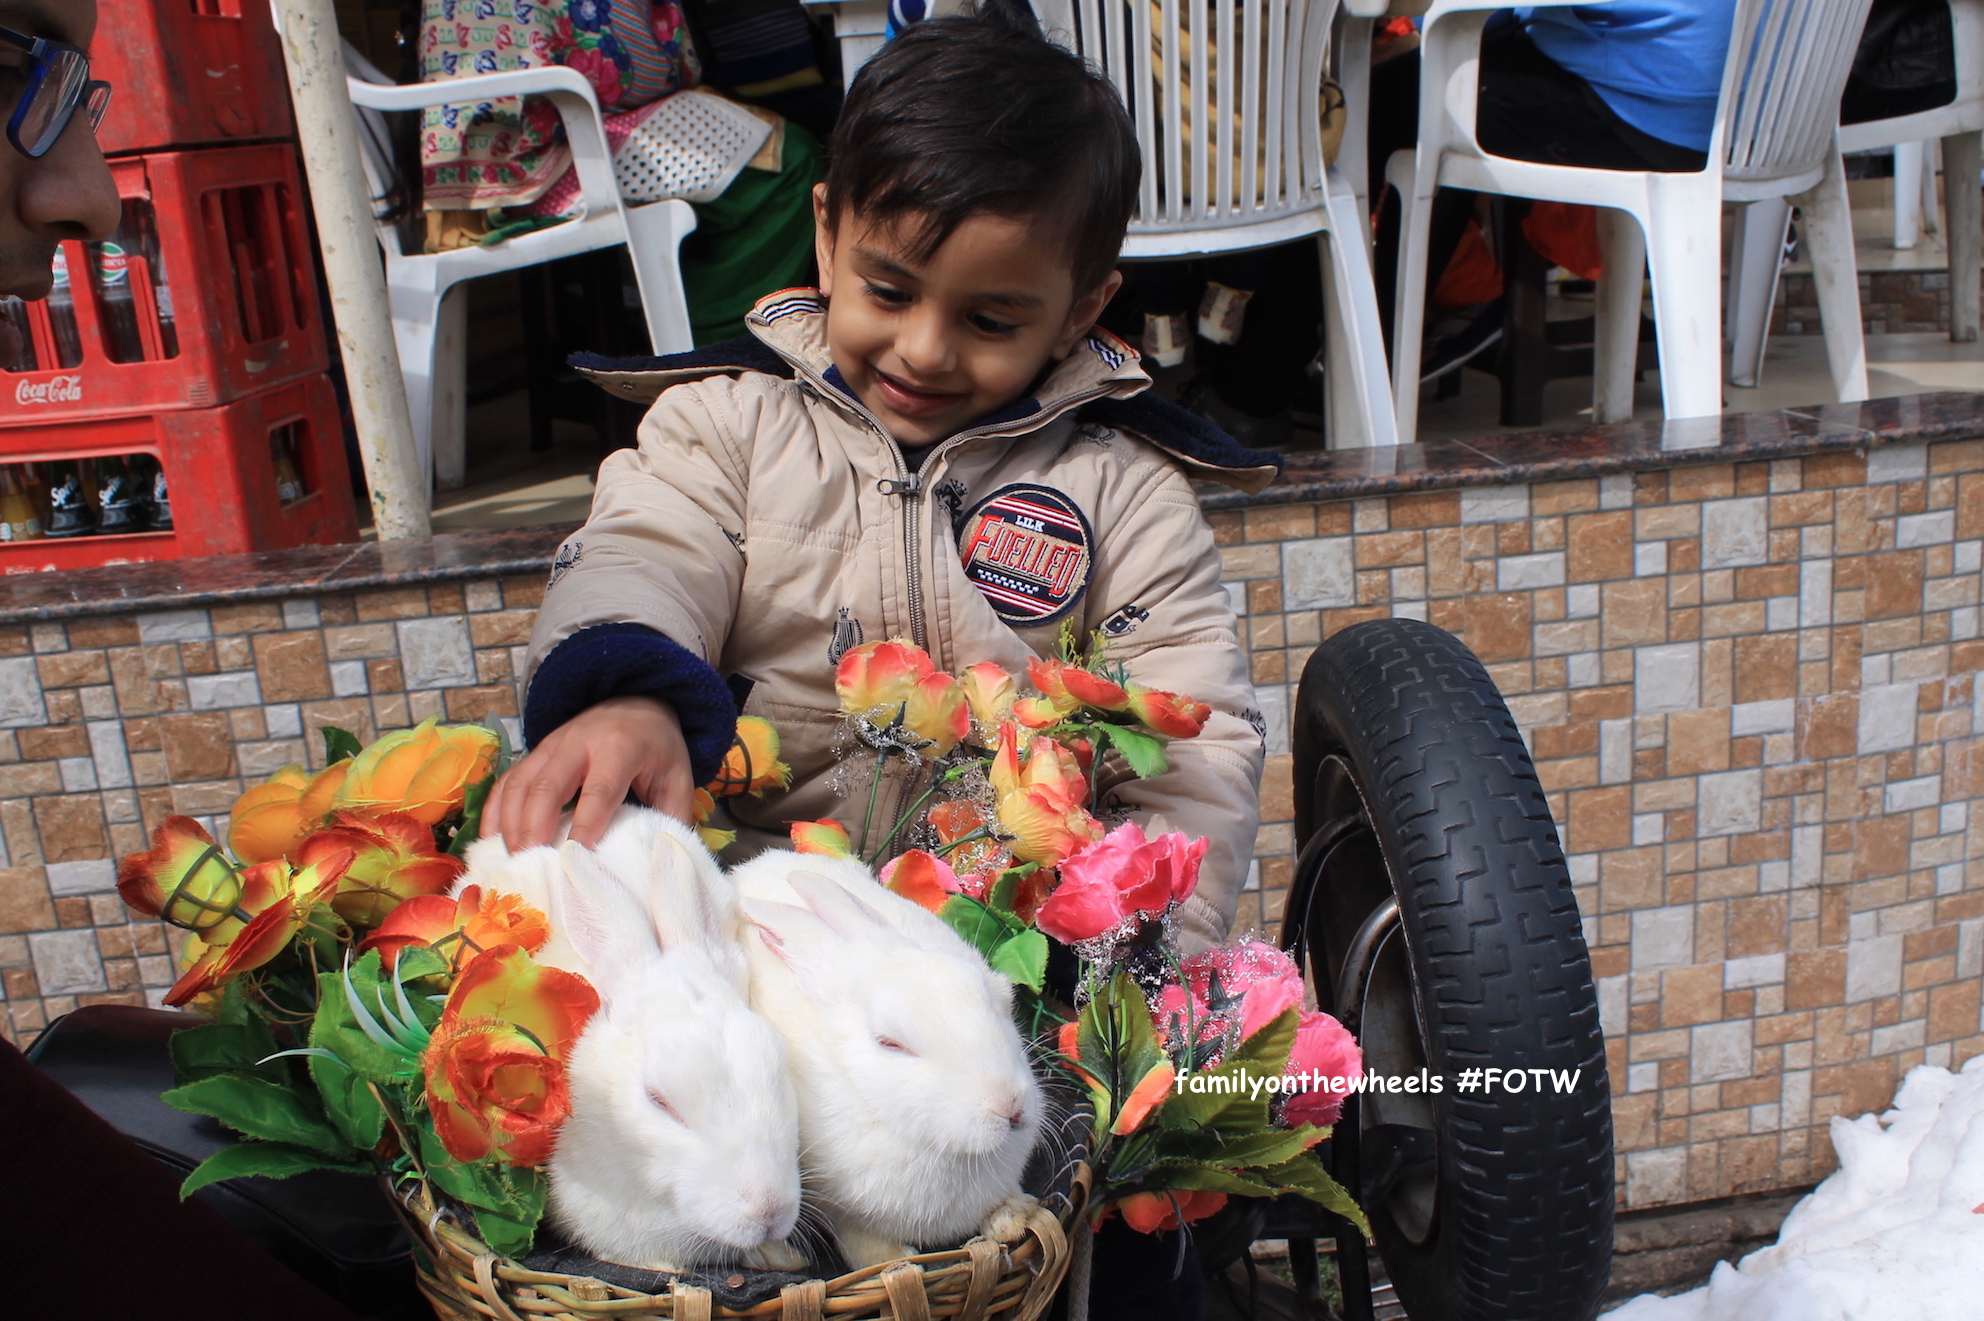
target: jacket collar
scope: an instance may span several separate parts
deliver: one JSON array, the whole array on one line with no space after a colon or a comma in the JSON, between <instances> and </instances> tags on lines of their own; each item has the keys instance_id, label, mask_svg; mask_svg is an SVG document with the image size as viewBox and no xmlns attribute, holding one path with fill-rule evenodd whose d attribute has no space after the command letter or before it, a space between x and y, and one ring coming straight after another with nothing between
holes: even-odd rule
<instances>
[{"instance_id":1,"label":"jacket collar","mask_svg":"<svg viewBox=\"0 0 1984 1321\"><path fill-rule=\"evenodd\" d=\"M1281 455L1245 449L1211 423L1148 392L1150 378L1139 366L1136 352L1100 327L1048 372L1036 391L959 433L975 437L1025 434L1073 410L1078 419L1128 431L1172 456L1192 475L1254 492L1270 484L1282 469ZM646 404L674 385L715 375L752 371L805 382L823 399L865 425L877 425L840 379L827 348L824 301L816 289L788 289L763 298L745 319L750 335L686 353L647 358L611 359L595 354L574 354L570 363L613 395Z\"/></svg>"}]
</instances>

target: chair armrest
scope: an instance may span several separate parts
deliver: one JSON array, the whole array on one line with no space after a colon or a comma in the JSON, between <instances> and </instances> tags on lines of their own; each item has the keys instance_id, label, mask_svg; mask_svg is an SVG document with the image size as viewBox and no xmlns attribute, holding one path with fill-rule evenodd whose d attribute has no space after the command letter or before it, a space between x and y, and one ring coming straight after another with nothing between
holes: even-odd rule
<instances>
[{"instance_id":1,"label":"chair armrest","mask_svg":"<svg viewBox=\"0 0 1984 1321\"><path fill-rule=\"evenodd\" d=\"M547 66L414 84L383 86L347 76L347 86L353 105L386 112L418 111L430 107L478 102L514 96L539 95L548 97L562 118L588 215L620 211L621 203L600 110L592 84L581 72L564 66Z\"/></svg>"},{"instance_id":2,"label":"chair armrest","mask_svg":"<svg viewBox=\"0 0 1984 1321\"><path fill-rule=\"evenodd\" d=\"M1580 6L1611 3L1611 0L1524 0L1520 5L1514 4L1509 0L1437 0L1425 16L1426 23L1430 24L1443 14L1469 11L1523 8L1559 7L1574 5Z\"/></svg>"}]
</instances>

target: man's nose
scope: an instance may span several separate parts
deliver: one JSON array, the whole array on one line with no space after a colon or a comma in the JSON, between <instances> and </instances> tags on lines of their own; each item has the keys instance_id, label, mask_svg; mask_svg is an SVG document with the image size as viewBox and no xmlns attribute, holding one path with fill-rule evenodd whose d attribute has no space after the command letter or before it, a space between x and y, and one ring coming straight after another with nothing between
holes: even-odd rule
<instances>
[{"instance_id":1,"label":"man's nose","mask_svg":"<svg viewBox=\"0 0 1984 1321\"><path fill-rule=\"evenodd\" d=\"M38 160L21 159L16 203L19 219L28 229L60 239L100 240L110 237L121 219L121 205L114 181L85 114L79 109L51 149Z\"/></svg>"}]
</instances>

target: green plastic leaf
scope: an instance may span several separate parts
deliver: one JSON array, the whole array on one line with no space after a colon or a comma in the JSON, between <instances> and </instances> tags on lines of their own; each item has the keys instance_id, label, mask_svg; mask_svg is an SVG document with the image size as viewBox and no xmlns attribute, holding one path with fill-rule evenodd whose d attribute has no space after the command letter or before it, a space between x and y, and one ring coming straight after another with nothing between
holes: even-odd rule
<instances>
[{"instance_id":1,"label":"green plastic leaf","mask_svg":"<svg viewBox=\"0 0 1984 1321\"><path fill-rule=\"evenodd\" d=\"M334 764L357 756L362 749L362 745L356 736L349 731L337 726L327 724L320 727L325 746L327 764Z\"/></svg>"},{"instance_id":2,"label":"green plastic leaf","mask_svg":"<svg viewBox=\"0 0 1984 1321\"><path fill-rule=\"evenodd\" d=\"M240 1023L210 1023L176 1032L169 1041L177 1082L182 1085L211 1076L237 1072L253 1074L279 1085L289 1077L288 1068L275 1062L264 1065L260 1062L281 1049L269 1026L254 1018Z\"/></svg>"},{"instance_id":3,"label":"green plastic leaf","mask_svg":"<svg viewBox=\"0 0 1984 1321\"><path fill-rule=\"evenodd\" d=\"M447 973L450 969L447 960L430 946L409 946L401 949L395 963L394 974L401 983L411 982ZM431 1027L438 1019L438 1009L432 1021L423 1021L423 1025ZM420 1001L415 1000L416 1008Z\"/></svg>"},{"instance_id":4,"label":"green plastic leaf","mask_svg":"<svg viewBox=\"0 0 1984 1321\"><path fill-rule=\"evenodd\" d=\"M1107 1104L1097 1104L1093 1139L1099 1149L1108 1142L1115 1115L1140 1080L1166 1058L1156 1039L1155 1030L1143 992L1127 974L1118 974L1082 1011L1078 1033L1080 1063L1107 1093ZM1160 1109L1161 1114L1173 1108L1168 1104Z\"/></svg>"},{"instance_id":5,"label":"green plastic leaf","mask_svg":"<svg viewBox=\"0 0 1984 1321\"><path fill-rule=\"evenodd\" d=\"M1171 1128L1206 1129L1234 1137L1261 1132L1269 1126L1269 1108L1274 1094L1262 1088L1257 1095L1247 1080L1282 1076L1295 1040L1296 1012L1290 1008L1235 1048L1216 1069L1194 1072L1190 1077L1206 1079L1203 1090L1194 1091L1189 1084L1181 1091L1178 1104L1167 1106L1161 1113L1165 1124Z\"/></svg>"},{"instance_id":6,"label":"green plastic leaf","mask_svg":"<svg viewBox=\"0 0 1984 1321\"><path fill-rule=\"evenodd\" d=\"M304 1147L341 1162L355 1162L359 1154L305 1097L285 1087L254 1076L230 1073L206 1077L162 1093L161 1100L183 1111L211 1116L248 1137Z\"/></svg>"},{"instance_id":7,"label":"green plastic leaf","mask_svg":"<svg viewBox=\"0 0 1984 1321\"><path fill-rule=\"evenodd\" d=\"M464 855L469 846L480 838L480 824L485 806L497 777L501 773L500 756L487 777L465 788L463 819L455 830L447 852L456 857Z\"/></svg>"},{"instance_id":8,"label":"green plastic leaf","mask_svg":"<svg viewBox=\"0 0 1984 1321\"><path fill-rule=\"evenodd\" d=\"M1364 1213L1345 1188L1332 1177L1312 1153L1306 1154L1282 1165L1256 1171L1261 1178L1274 1184L1279 1191L1301 1194L1354 1223L1367 1238L1371 1235L1370 1225Z\"/></svg>"},{"instance_id":9,"label":"green plastic leaf","mask_svg":"<svg viewBox=\"0 0 1984 1321\"><path fill-rule=\"evenodd\" d=\"M478 1233L483 1242L500 1255L510 1258L519 1258L528 1253L534 1240L536 1220L525 1222L478 1206L473 1210Z\"/></svg>"},{"instance_id":10,"label":"green plastic leaf","mask_svg":"<svg viewBox=\"0 0 1984 1321\"><path fill-rule=\"evenodd\" d=\"M1112 744L1122 755L1133 773L1140 778L1150 778L1164 774L1170 769L1162 740L1154 735L1123 726L1105 724L1096 726L1096 732Z\"/></svg>"},{"instance_id":11,"label":"green plastic leaf","mask_svg":"<svg viewBox=\"0 0 1984 1321\"><path fill-rule=\"evenodd\" d=\"M181 1184L180 1195L183 1199L212 1183L247 1176L282 1178L315 1169L328 1169L364 1175L372 1174L371 1166L362 1162L333 1160L318 1152L284 1143L248 1141L225 1148L200 1163Z\"/></svg>"},{"instance_id":12,"label":"green plastic leaf","mask_svg":"<svg viewBox=\"0 0 1984 1321\"><path fill-rule=\"evenodd\" d=\"M1049 949L1047 938L1038 931L1028 930L1010 935L995 946L987 959L993 968L1016 984L1037 992L1043 985Z\"/></svg>"},{"instance_id":13,"label":"green plastic leaf","mask_svg":"<svg viewBox=\"0 0 1984 1321\"><path fill-rule=\"evenodd\" d=\"M369 1150L376 1146L384 1130L386 1116L368 1081L327 1050L314 1052L308 1059L308 1072L319 1093L325 1112L344 1138L359 1150Z\"/></svg>"},{"instance_id":14,"label":"green plastic leaf","mask_svg":"<svg viewBox=\"0 0 1984 1321\"><path fill-rule=\"evenodd\" d=\"M472 1163L459 1162L449 1155L431 1130L423 1128L420 1134L421 1158L428 1178L446 1194L481 1211L487 1211L532 1231L544 1212L546 1186L537 1170L512 1166L495 1159Z\"/></svg>"},{"instance_id":15,"label":"green plastic leaf","mask_svg":"<svg viewBox=\"0 0 1984 1321\"><path fill-rule=\"evenodd\" d=\"M1010 932L1009 925L983 903L966 895L954 894L948 898L937 914L965 940L990 961L993 952Z\"/></svg>"},{"instance_id":16,"label":"green plastic leaf","mask_svg":"<svg viewBox=\"0 0 1984 1321\"><path fill-rule=\"evenodd\" d=\"M319 999L309 1038L309 1045L331 1051L358 1079L383 1084L418 1074L418 1060L389 1045L382 1044L365 1031L354 1012L341 973L329 972L319 974ZM358 972L365 964L354 965L354 981L360 999L377 991L377 977L362 977ZM376 974L376 955L367 955L371 960Z\"/></svg>"},{"instance_id":17,"label":"green plastic leaf","mask_svg":"<svg viewBox=\"0 0 1984 1321\"><path fill-rule=\"evenodd\" d=\"M989 907L1003 916L1014 914L1015 900L1020 883L1039 870L1038 863L1027 863L1004 871L994 881L988 892L986 900Z\"/></svg>"}]
</instances>

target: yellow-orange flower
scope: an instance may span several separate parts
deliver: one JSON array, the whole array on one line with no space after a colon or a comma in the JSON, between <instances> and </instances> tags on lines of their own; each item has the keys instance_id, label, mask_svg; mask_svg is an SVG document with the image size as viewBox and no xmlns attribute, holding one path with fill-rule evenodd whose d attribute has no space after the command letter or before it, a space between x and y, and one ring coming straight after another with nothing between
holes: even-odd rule
<instances>
[{"instance_id":1,"label":"yellow-orange flower","mask_svg":"<svg viewBox=\"0 0 1984 1321\"><path fill-rule=\"evenodd\" d=\"M777 731L770 722L760 717L743 716L738 719L733 741L718 772L707 787L712 795L762 794L772 789L785 789L790 784L791 768L779 760L780 740Z\"/></svg>"},{"instance_id":2,"label":"yellow-orange flower","mask_svg":"<svg viewBox=\"0 0 1984 1321\"><path fill-rule=\"evenodd\" d=\"M909 899L933 913L939 911L953 894L961 892L962 887L956 874L946 862L923 850L912 849L892 861L882 869L880 878L885 887Z\"/></svg>"},{"instance_id":3,"label":"yellow-orange flower","mask_svg":"<svg viewBox=\"0 0 1984 1321\"><path fill-rule=\"evenodd\" d=\"M1112 1135L1126 1136L1140 1127L1149 1114L1163 1104L1175 1077L1174 1067L1167 1059L1151 1067L1126 1098L1111 1128Z\"/></svg>"},{"instance_id":4,"label":"yellow-orange flower","mask_svg":"<svg viewBox=\"0 0 1984 1321\"><path fill-rule=\"evenodd\" d=\"M920 680L913 686L904 708L903 723L923 746L917 750L932 760L948 754L971 731L971 715L964 691L957 680L949 674L934 673Z\"/></svg>"},{"instance_id":5,"label":"yellow-orange flower","mask_svg":"<svg viewBox=\"0 0 1984 1321\"><path fill-rule=\"evenodd\" d=\"M350 760L346 777L336 797L334 806L386 813L403 812L431 827L463 807L466 790L492 774L499 745L495 733L476 725L440 726L436 716L413 728L385 734Z\"/></svg>"},{"instance_id":6,"label":"yellow-orange flower","mask_svg":"<svg viewBox=\"0 0 1984 1321\"><path fill-rule=\"evenodd\" d=\"M251 865L241 871L242 889L236 910L217 925L198 932L200 951L164 998L166 1005L178 1006L270 961L282 951L307 921L311 909L326 901L336 889L352 855L347 851L323 854L313 864L295 869L281 859Z\"/></svg>"},{"instance_id":7,"label":"yellow-orange flower","mask_svg":"<svg viewBox=\"0 0 1984 1321\"><path fill-rule=\"evenodd\" d=\"M356 925L378 927L400 903L415 896L444 894L466 867L460 859L438 851L430 828L403 812L372 816L354 812L338 812L329 826L312 834L295 852L298 865L308 865L323 857L341 852L352 855L331 904L340 917Z\"/></svg>"},{"instance_id":8,"label":"yellow-orange flower","mask_svg":"<svg viewBox=\"0 0 1984 1321\"><path fill-rule=\"evenodd\" d=\"M415 945L435 948L457 972L468 958L499 945L513 944L533 953L549 938L549 924L545 915L516 895L497 892L485 893L479 885L468 885L459 896L423 895L408 899L395 908L378 930L361 944L360 951L379 948L385 968L393 969L401 949Z\"/></svg>"},{"instance_id":9,"label":"yellow-orange flower","mask_svg":"<svg viewBox=\"0 0 1984 1321\"><path fill-rule=\"evenodd\" d=\"M1185 1190L1170 1192L1137 1192L1123 1198L1116 1204L1129 1228L1142 1233L1153 1233L1177 1229L1181 1222L1190 1223L1203 1219L1221 1210L1227 1202L1227 1193Z\"/></svg>"},{"instance_id":10,"label":"yellow-orange flower","mask_svg":"<svg viewBox=\"0 0 1984 1321\"><path fill-rule=\"evenodd\" d=\"M708 823L713 818L716 806L715 796L707 788L699 788L695 793L694 822L703 846L714 855L734 843L737 837L737 831L711 827Z\"/></svg>"},{"instance_id":11,"label":"yellow-orange flower","mask_svg":"<svg viewBox=\"0 0 1984 1321\"><path fill-rule=\"evenodd\" d=\"M844 655L836 671L836 688L843 712L857 720L857 731L870 746L935 758L945 755L970 731L970 709L956 677L936 671L930 658L921 648L900 639L857 647Z\"/></svg>"},{"instance_id":12,"label":"yellow-orange flower","mask_svg":"<svg viewBox=\"0 0 1984 1321\"><path fill-rule=\"evenodd\" d=\"M816 821L791 823L789 828L795 852L840 857L854 857L850 839L845 827L830 818Z\"/></svg>"},{"instance_id":13,"label":"yellow-orange flower","mask_svg":"<svg viewBox=\"0 0 1984 1321\"><path fill-rule=\"evenodd\" d=\"M935 673L934 664L923 649L903 640L892 640L859 646L845 653L836 670L835 686L844 713L872 718L885 725L906 702L917 682Z\"/></svg>"},{"instance_id":14,"label":"yellow-orange flower","mask_svg":"<svg viewBox=\"0 0 1984 1321\"><path fill-rule=\"evenodd\" d=\"M246 882L241 871L229 863L207 831L189 816L169 815L153 834L153 848L125 857L118 870L117 887L131 909L198 933L212 931L242 912Z\"/></svg>"},{"instance_id":15,"label":"yellow-orange flower","mask_svg":"<svg viewBox=\"0 0 1984 1321\"><path fill-rule=\"evenodd\" d=\"M999 749L990 772L1001 830L1010 837L1011 850L1018 859L1051 867L1103 835L1102 827L1084 809L1088 786L1074 755L1050 738L1036 737L1031 741L1024 764L1019 760L1017 731L1002 729Z\"/></svg>"},{"instance_id":16,"label":"yellow-orange flower","mask_svg":"<svg viewBox=\"0 0 1984 1321\"><path fill-rule=\"evenodd\" d=\"M565 1067L571 1048L600 1003L596 991L580 976L533 962L522 948L507 944L481 952L468 962L458 977L422 1061L429 1110L441 1145L458 1161L473 1162L493 1156L516 1166L539 1166L549 1159L558 1131L570 1109Z\"/></svg>"},{"instance_id":17,"label":"yellow-orange flower","mask_svg":"<svg viewBox=\"0 0 1984 1321\"><path fill-rule=\"evenodd\" d=\"M1015 677L993 662L982 662L966 668L958 680L973 719L988 732L1010 718L1016 695Z\"/></svg>"},{"instance_id":18,"label":"yellow-orange flower","mask_svg":"<svg viewBox=\"0 0 1984 1321\"><path fill-rule=\"evenodd\" d=\"M321 826L332 810L333 801L344 782L352 761L348 759L332 765L312 776L296 764L283 769L237 798L230 817L229 843L236 857L246 864L285 857L311 832Z\"/></svg>"},{"instance_id":19,"label":"yellow-orange flower","mask_svg":"<svg viewBox=\"0 0 1984 1321\"><path fill-rule=\"evenodd\" d=\"M1185 695L1139 688L1133 685L1129 693L1128 710L1142 723L1158 733L1177 739L1192 738L1201 732L1211 713L1211 708Z\"/></svg>"}]
</instances>

